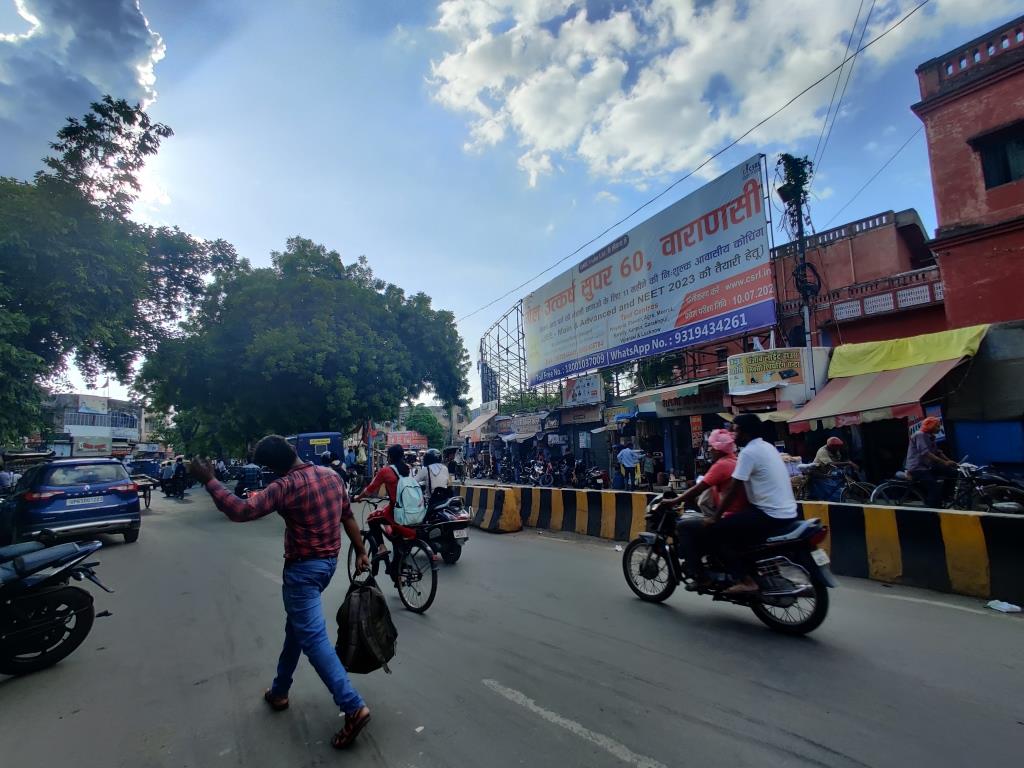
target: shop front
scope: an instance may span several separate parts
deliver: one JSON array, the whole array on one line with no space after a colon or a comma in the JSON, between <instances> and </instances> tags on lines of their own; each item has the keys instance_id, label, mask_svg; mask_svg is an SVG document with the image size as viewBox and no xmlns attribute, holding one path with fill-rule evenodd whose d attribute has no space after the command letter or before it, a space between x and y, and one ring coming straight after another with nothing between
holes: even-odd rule
<instances>
[{"instance_id":1,"label":"shop front","mask_svg":"<svg viewBox=\"0 0 1024 768\"><path fill-rule=\"evenodd\" d=\"M926 415L943 415L951 394L959 388L968 372L963 363L976 354L989 326L966 328L890 341L845 345L835 348L828 370L830 380L817 396L789 421L789 430L806 438L803 455L809 455L831 435L840 436L850 444L852 458L860 464L871 481L878 481L890 477L903 466L910 435ZM944 446L947 454L956 455L955 446Z\"/></svg>"},{"instance_id":2,"label":"shop front","mask_svg":"<svg viewBox=\"0 0 1024 768\"><path fill-rule=\"evenodd\" d=\"M591 431L604 425L601 405L594 404L586 406L562 409L558 413L560 424L559 431L564 441L564 452L573 454L575 458L582 460L588 466L607 466L608 460L607 440L594 440L597 436Z\"/></svg>"}]
</instances>

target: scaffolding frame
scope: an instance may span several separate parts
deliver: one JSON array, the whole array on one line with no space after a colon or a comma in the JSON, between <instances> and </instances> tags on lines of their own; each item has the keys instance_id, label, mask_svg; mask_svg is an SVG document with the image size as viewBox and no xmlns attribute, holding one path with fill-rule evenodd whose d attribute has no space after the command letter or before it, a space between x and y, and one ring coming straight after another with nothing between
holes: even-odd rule
<instances>
[{"instance_id":1,"label":"scaffolding frame","mask_svg":"<svg viewBox=\"0 0 1024 768\"><path fill-rule=\"evenodd\" d=\"M518 301L487 329L480 340L478 367L483 402L497 401L499 408L526 410L528 394L551 397L561 394L561 382L555 382L534 386L530 384L527 370L523 302Z\"/></svg>"}]
</instances>

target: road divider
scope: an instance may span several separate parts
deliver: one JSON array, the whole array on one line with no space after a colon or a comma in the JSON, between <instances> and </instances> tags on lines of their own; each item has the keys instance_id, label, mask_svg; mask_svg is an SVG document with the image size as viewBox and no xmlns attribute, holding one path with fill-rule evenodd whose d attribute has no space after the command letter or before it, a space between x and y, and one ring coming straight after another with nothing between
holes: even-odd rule
<instances>
[{"instance_id":1,"label":"road divider","mask_svg":"<svg viewBox=\"0 0 1024 768\"><path fill-rule=\"evenodd\" d=\"M1024 516L942 510L808 502L800 502L800 516L821 518L831 531L823 546L829 551L836 574L986 598L995 598L1021 604L1024 598ZM616 541L629 541L644 529L645 507L654 494L519 486L458 486L458 492L474 510L474 525L490 532L514 532L526 527L593 536Z\"/></svg>"}]
</instances>

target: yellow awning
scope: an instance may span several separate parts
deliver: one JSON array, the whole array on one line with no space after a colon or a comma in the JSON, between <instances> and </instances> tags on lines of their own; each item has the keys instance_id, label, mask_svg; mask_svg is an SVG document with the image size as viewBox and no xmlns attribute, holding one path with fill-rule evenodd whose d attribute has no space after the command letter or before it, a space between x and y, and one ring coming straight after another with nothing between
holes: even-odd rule
<instances>
[{"instance_id":1,"label":"yellow awning","mask_svg":"<svg viewBox=\"0 0 1024 768\"><path fill-rule=\"evenodd\" d=\"M901 369L964 358L975 355L990 325L984 324L953 330L886 341L839 345L834 349L828 373L830 379L841 378Z\"/></svg>"}]
</instances>

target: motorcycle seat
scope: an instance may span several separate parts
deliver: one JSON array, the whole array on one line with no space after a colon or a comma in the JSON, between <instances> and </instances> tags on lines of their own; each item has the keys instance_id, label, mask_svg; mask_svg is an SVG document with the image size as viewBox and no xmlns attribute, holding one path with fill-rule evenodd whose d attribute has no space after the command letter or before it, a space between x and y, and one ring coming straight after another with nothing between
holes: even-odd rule
<instances>
[{"instance_id":1,"label":"motorcycle seat","mask_svg":"<svg viewBox=\"0 0 1024 768\"><path fill-rule=\"evenodd\" d=\"M20 577L11 565L0 565L0 585L5 585L17 581Z\"/></svg>"},{"instance_id":2,"label":"motorcycle seat","mask_svg":"<svg viewBox=\"0 0 1024 768\"><path fill-rule=\"evenodd\" d=\"M809 520L795 521L790 530L784 533L769 537L766 541L771 544L795 541L800 539L812 526L820 523L819 519L814 518Z\"/></svg>"},{"instance_id":3,"label":"motorcycle seat","mask_svg":"<svg viewBox=\"0 0 1024 768\"><path fill-rule=\"evenodd\" d=\"M44 543L37 541L29 541L0 547L0 563L7 562L17 557L46 548Z\"/></svg>"},{"instance_id":4,"label":"motorcycle seat","mask_svg":"<svg viewBox=\"0 0 1024 768\"><path fill-rule=\"evenodd\" d=\"M66 543L16 557L13 561L13 567L20 576L25 576L40 570L50 564L58 562L70 556L77 554L80 547L74 543Z\"/></svg>"}]
</instances>

